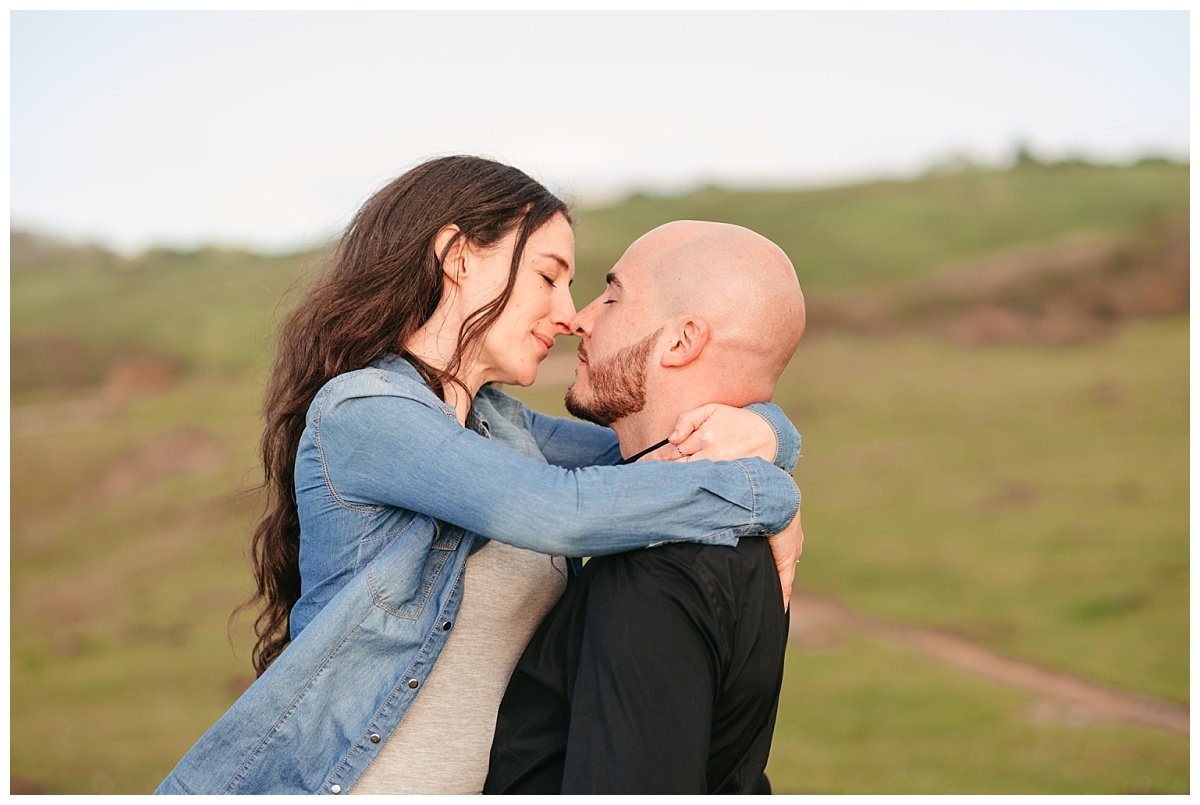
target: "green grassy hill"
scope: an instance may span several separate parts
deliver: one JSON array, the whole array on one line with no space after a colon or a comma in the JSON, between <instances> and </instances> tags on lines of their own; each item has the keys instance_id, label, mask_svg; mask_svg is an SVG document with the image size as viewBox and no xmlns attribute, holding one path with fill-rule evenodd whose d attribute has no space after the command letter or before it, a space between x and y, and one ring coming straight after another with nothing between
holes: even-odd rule
<instances>
[{"instance_id":1,"label":"green grassy hill","mask_svg":"<svg viewBox=\"0 0 1200 805\"><path fill-rule=\"evenodd\" d=\"M813 191L737 192L709 189L675 199L636 197L614 207L586 211L578 225L579 298L589 298L599 292L604 272L597 267L612 265L630 241L658 224L677 219L719 220L746 225L778 243L792 258L806 291L856 290L897 284L999 251L1052 242L1071 232L1101 231L1130 236L1156 220L1188 218L1189 170L1182 166L1158 163L1129 168L1105 168L1079 165L1030 167L1004 172L967 172L908 182L891 181Z\"/></svg>"},{"instance_id":2,"label":"green grassy hill","mask_svg":"<svg viewBox=\"0 0 1200 805\"><path fill-rule=\"evenodd\" d=\"M577 211L577 277L574 294L580 306L603 290L603 275L637 236L666 221L689 218L737 222L771 237L791 255L807 294L821 295L894 288L1001 251L1051 244L1068 234L1098 232L1121 239L1188 218L1189 168L1167 163L1152 163L1134 167L1044 166L1001 172L968 172L909 182L886 182L806 192L741 192L707 189L678 198L635 197L615 206ZM94 249L56 248L24 235L13 240L12 274L13 392L18 401L38 387L56 383L37 367L47 353L56 355L86 382L95 383L122 353L155 353L178 361L191 371L262 371L276 323L305 281L321 268L322 253L270 258L218 249L183 252L156 250L128 260Z\"/></svg>"},{"instance_id":3,"label":"green grassy hill","mask_svg":"<svg viewBox=\"0 0 1200 805\"><path fill-rule=\"evenodd\" d=\"M1038 166L803 192L700 191L680 198L636 197L618 205L577 211L578 305L600 290L604 273L634 237L667 219L704 218L741 223L776 239L792 256L809 299L810 329L777 394L806 439L799 469L807 544L797 589L839 603L868 622L929 629L1000 655L1105 686L1113 694L1185 709L1189 701L1188 289L1188 167L1152 163L1129 167ZM323 258L320 252L272 258L231 251L151 252L131 259L18 234L11 241L11 762L13 790L61 793L148 792L250 681L248 618L226 630L229 612L250 592L247 539L258 511L257 415L275 324ZM869 631L811 631L800 608L769 771L777 792L912 793L1177 793L1189 790L1189 736L1073 709L1052 696L951 666ZM519 393L538 408L560 413L562 386L551 380Z\"/></svg>"}]
</instances>

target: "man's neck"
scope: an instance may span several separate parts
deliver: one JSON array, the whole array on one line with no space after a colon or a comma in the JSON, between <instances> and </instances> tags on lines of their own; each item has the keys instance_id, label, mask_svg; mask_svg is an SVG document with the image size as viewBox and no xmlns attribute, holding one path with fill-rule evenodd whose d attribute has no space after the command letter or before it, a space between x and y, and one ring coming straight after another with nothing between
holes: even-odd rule
<instances>
[{"instance_id":1,"label":"man's neck","mask_svg":"<svg viewBox=\"0 0 1200 805\"><path fill-rule=\"evenodd\" d=\"M680 415L707 402L718 401L716 391L694 385L664 384L657 387L649 385L646 390L646 402L641 411L614 422L611 426L618 438L622 456L628 458L669 437Z\"/></svg>"},{"instance_id":2,"label":"man's neck","mask_svg":"<svg viewBox=\"0 0 1200 805\"><path fill-rule=\"evenodd\" d=\"M667 438L673 429L679 414L662 418L651 419L638 413L613 423L611 427L617 435L621 452L623 458L628 458Z\"/></svg>"}]
</instances>

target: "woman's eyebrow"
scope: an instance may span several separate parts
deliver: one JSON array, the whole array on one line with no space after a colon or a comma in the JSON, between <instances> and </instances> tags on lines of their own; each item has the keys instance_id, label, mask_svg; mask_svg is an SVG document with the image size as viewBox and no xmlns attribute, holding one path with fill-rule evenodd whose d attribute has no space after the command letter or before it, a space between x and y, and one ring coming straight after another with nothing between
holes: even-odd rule
<instances>
[{"instance_id":1,"label":"woman's eyebrow","mask_svg":"<svg viewBox=\"0 0 1200 805\"><path fill-rule=\"evenodd\" d=\"M536 252L536 256L547 258L555 261L560 264L561 268L565 270L570 270L570 265L565 258L556 253L550 252Z\"/></svg>"}]
</instances>

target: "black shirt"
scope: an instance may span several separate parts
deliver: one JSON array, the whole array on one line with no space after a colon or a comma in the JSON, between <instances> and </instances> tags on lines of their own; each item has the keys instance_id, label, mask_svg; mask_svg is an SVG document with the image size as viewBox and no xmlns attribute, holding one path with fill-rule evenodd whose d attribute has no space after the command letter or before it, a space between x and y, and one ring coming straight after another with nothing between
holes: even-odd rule
<instances>
[{"instance_id":1,"label":"black shirt","mask_svg":"<svg viewBox=\"0 0 1200 805\"><path fill-rule=\"evenodd\" d=\"M537 630L514 671L499 711L485 793L750 793L761 790L776 715L788 629L778 577L765 539L747 538L735 548L678 543L590 560Z\"/></svg>"}]
</instances>

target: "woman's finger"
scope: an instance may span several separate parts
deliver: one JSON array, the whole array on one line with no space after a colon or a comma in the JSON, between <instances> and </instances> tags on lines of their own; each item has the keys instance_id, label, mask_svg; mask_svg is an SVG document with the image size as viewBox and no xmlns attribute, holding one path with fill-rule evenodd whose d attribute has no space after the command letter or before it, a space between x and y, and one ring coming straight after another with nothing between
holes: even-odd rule
<instances>
[{"instance_id":1,"label":"woman's finger","mask_svg":"<svg viewBox=\"0 0 1200 805\"><path fill-rule=\"evenodd\" d=\"M686 440L694 433L702 427L718 408L717 404L710 403L688 411L681 414L677 420L673 431L668 438L671 443L677 445Z\"/></svg>"},{"instance_id":2,"label":"woman's finger","mask_svg":"<svg viewBox=\"0 0 1200 805\"><path fill-rule=\"evenodd\" d=\"M679 453L679 457L689 457L693 459L699 459L712 458L711 451L717 439L711 430L702 426L695 430L685 439L680 442L675 446Z\"/></svg>"}]
</instances>

